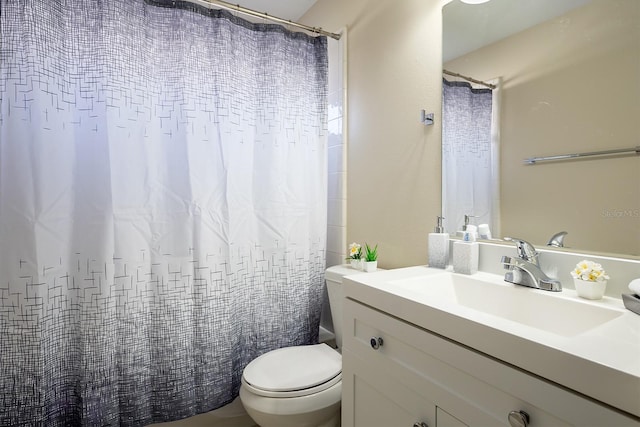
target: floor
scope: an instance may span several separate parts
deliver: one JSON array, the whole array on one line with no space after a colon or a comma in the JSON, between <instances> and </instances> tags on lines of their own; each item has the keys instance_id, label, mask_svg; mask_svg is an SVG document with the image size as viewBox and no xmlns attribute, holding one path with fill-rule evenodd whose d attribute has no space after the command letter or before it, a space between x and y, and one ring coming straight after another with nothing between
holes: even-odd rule
<instances>
[{"instance_id":1,"label":"floor","mask_svg":"<svg viewBox=\"0 0 640 427\"><path fill-rule=\"evenodd\" d=\"M202 414L179 421L153 424L146 427L258 427L246 413L238 397L233 402L223 407L208 413Z\"/></svg>"}]
</instances>

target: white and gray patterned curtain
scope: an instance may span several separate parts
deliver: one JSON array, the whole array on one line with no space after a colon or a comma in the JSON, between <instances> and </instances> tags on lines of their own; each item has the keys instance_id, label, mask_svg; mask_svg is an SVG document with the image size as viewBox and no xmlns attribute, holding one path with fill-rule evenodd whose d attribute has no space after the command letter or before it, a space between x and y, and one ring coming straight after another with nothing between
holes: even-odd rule
<instances>
[{"instance_id":1,"label":"white and gray patterned curtain","mask_svg":"<svg viewBox=\"0 0 640 427\"><path fill-rule=\"evenodd\" d=\"M488 224L495 235L499 235L499 179L498 136L496 114L494 110L494 95L491 89L481 88L473 88L469 83L443 80L442 175L442 209L446 231L452 234L462 229L465 214L474 216L472 224Z\"/></svg>"},{"instance_id":2,"label":"white and gray patterned curtain","mask_svg":"<svg viewBox=\"0 0 640 427\"><path fill-rule=\"evenodd\" d=\"M322 297L326 231L326 118L327 66L326 39L290 32L279 26L250 23L226 12L208 10L180 1L108 0L0 0L0 425L93 426L140 425L186 417L222 406L237 395L243 366L260 354L278 347L316 342Z\"/></svg>"}]
</instances>

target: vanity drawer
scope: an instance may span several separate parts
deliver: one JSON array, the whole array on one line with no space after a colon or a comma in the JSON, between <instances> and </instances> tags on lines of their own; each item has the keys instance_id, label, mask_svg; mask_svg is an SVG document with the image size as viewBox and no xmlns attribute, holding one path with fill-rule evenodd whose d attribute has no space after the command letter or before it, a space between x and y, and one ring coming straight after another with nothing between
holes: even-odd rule
<instances>
[{"instance_id":1,"label":"vanity drawer","mask_svg":"<svg viewBox=\"0 0 640 427\"><path fill-rule=\"evenodd\" d=\"M508 426L508 414L512 411L525 411L530 417L532 426L592 425L597 426L638 426L638 421L589 399L435 334L353 300L346 299L344 307L344 336L343 341L344 375L348 379L351 354L373 366L372 370L377 371L403 384L407 389L426 397L439 408L467 425Z\"/></svg>"}]
</instances>

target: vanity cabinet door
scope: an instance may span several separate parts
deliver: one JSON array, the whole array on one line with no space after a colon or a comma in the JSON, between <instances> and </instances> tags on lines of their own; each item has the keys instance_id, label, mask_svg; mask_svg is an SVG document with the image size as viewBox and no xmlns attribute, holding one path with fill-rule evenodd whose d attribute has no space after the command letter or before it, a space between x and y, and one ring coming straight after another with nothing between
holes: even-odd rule
<instances>
[{"instance_id":1,"label":"vanity cabinet door","mask_svg":"<svg viewBox=\"0 0 640 427\"><path fill-rule=\"evenodd\" d=\"M436 421L437 427L470 427L464 423L445 411L441 408L436 408Z\"/></svg>"},{"instance_id":2,"label":"vanity cabinet door","mask_svg":"<svg viewBox=\"0 0 640 427\"><path fill-rule=\"evenodd\" d=\"M529 416L531 426L638 426L637 421L577 394L522 371L380 311L347 298L344 303L343 342L343 426L402 426L420 421L418 410L437 410L443 425L464 426L510 426L508 414L524 412ZM436 425L426 411L428 426ZM377 424L376 419L386 421Z\"/></svg>"},{"instance_id":3,"label":"vanity cabinet door","mask_svg":"<svg viewBox=\"0 0 640 427\"><path fill-rule=\"evenodd\" d=\"M346 350L343 354L343 398L342 427L432 427L436 425L435 405L427 398L411 390L395 379L369 359L362 359Z\"/></svg>"},{"instance_id":4,"label":"vanity cabinet door","mask_svg":"<svg viewBox=\"0 0 640 427\"><path fill-rule=\"evenodd\" d=\"M437 410L444 426L464 427L468 425L487 426L506 426L506 414L503 421L488 412L480 409L472 402L462 399L445 387L454 384L463 384L458 371L432 357L417 347L425 338L424 331L358 303L347 300L344 307L343 366L343 427L372 425L381 427L414 426L424 422L430 427L439 425L436 414ZM366 413L367 409L384 412L377 423ZM364 420L374 423L368 425ZM394 328L401 326L402 331ZM429 416L424 420L423 414Z\"/></svg>"}]
</instances>

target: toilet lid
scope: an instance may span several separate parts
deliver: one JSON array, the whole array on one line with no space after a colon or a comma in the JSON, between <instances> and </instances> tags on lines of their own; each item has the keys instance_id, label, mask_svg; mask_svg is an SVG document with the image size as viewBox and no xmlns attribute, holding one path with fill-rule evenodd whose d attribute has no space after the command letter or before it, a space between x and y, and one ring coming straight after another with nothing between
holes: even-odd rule
<instances>
[{"instance_id":1,"label":"toilet lid","mask_svg":"<svg viewBox=\"0 0 640 427\"><path fill-rule=\"evenodd\" d=\"M246 366L243 373L243 379L254 388L266 391L277 392L301 390L311 388L327 382L339 375L342 369L341 355L326 344L280 348L261 355Z\"/></svg>"}]
</instances>

